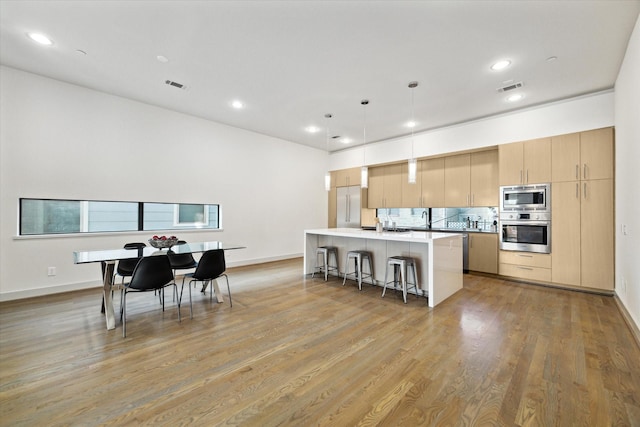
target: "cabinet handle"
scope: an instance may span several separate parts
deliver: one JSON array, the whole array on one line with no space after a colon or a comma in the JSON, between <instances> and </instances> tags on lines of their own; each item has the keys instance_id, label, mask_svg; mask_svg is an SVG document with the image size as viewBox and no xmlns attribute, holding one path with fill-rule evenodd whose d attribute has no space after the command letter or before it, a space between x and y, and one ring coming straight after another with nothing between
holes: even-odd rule
<instances>
[{"instance_id":1,"label":"cabinet handle","mask_svg":"<svg viewBox=\"0 0 640 427\"><path fill-rule=\"evenodd\" d=\"M575 176L576 180L579 179L579 166L580 165L576 164L575 169Z\"/></svg>"},{"instance_id":2,"label":"cabinet handle","mask_svg":"<svg viewBox=\"0 0 640 427\"><path fill-rule=\"evenodd\" d=\"M471 197L471 205L474 206L475 202L475 194L472 194Z\"/></svg>"},{"instance_id":3,"label":"cabinet handle","mask_svg":"<svg viewBox=\"0 0 640 427\"><path fill-rule=\"evenodd\" d=\"M533 268L527 267L518 266L516 267L522 270L529 270L529 271L533 270Z\"/></svg>"},{"instance_id":4,"label":"cabinet handle","mask_svg":"<svg viewBox=\"0 0 640 427\"><path fill-rule=\"evenodd\" d=\"M526 183L530 182L529 181L528 174L528 168L526 171Z\"/></svg>"},{"instance_id":5,"label":"cabinet handle","mask_svg":"<svg viewBox=\"0 0 640 427\"><path fill-rule=\"evenodd\" d=\"M583 166L583 179L586 179L587 175L587 167L586 162Z\"/></svg>"},{"instance_id":6,"label":"cabinet handle","mask_svg":"<svg viewBox=\"0 0 640 427\"><path fill-rule=\"evenodd\" d=\"M470 203L469 194L467 194L466 199L466 205L468 206Z\"/></svg>"},{"instance_id":7,"label":"cabinet handle","mask_svg":"<svg viewBox=\"0 0 640 427\"><path fill-rule=\"evenodd\" d=\"M576 198L579 198L579 185L580 184L576 183L576 190L575 195L576 193Z\"/></svg>"},{"instance_id":8,"label":"cabinet handle","mask_svg":"<svg viewBox=\"0 0 640 427\"><path fill-rule=\"evenodd\" d=\"M533 258L533 255L517 254L516 255L516 256L529 258Z\"/></svg>"},{"instance_id":9,"label":"cabinet handle","mask_svg":"<svg viewBox=\"0 0 640 427\"><path fill-rule=\"evenodd\" d=\"M587 184L585 181L584 186L584 198L587 199Z\"/></svg>"},{"instance_id":10,"label":"cabinet handle","mask_svg":"<svg viewBox=\"0 0 640 427\"><path fill-rule=\"evenodd\" d=\"M520 183L523 183L523 170L520 170Z\"/></svg>"}]
</instances>

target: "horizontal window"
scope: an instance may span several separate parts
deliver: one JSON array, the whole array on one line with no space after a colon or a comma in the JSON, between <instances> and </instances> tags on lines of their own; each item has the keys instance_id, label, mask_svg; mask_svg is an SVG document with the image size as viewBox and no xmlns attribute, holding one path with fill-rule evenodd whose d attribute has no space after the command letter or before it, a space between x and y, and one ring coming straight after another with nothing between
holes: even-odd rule
<instances>
[{"instance_id":1,"label":"horizontal window","mask_svg":"<svg viewBox=\"0 0 640 427\"><path fill-rule=\"evenodd\" d=\"M20 198L19 211L19 235L30 235L139 231L201 229L220 229L219 205L211 204L149 203L145 202L93 201L40 199Z\"/></svg>"}]
</instances>

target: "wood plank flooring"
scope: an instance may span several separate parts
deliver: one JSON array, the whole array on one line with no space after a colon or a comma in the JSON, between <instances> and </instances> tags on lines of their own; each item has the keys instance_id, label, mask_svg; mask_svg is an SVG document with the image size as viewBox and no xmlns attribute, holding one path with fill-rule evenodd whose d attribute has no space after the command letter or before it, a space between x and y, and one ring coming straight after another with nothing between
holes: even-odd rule
<instances>
[{"instance_id":1,"label":"wood plank flooring","mask_svg":"<svg viewBox=\"0 0 640 427\"><path fill-rule=\"evenodd\" d=\"M481 276L465 275L464 289L433 310L428 307L424 298L409 297L407 306L394 291L381 300L381 289L365 285L360 293L354 281L343 287L342 280L302 277L302 259L298 259L228 270L235 305L213 303L197 289L194 293L194 318L190 320L188 304L183 304L180 324L169 292L165 313L151 293L128 296L128 335L123 340L120 321L115 330L107 331L99 309L101 292L97 289L0 304L0 426L116 425L289 426L415 426L419 425L538 426L640 426L640 352L611 297L519 284Z\"/></svg>"}]
</instances>

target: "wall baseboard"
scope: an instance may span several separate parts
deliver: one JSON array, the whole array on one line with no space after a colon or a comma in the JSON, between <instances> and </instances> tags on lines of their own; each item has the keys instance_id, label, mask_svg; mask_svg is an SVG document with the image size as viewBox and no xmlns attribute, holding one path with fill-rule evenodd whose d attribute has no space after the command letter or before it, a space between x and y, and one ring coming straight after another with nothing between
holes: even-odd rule
<instances>
[{"instance_id":1,"label":"wall baseboard","mask_svg":"<svg viewBox=\"0 0 640 427\"><path fill-rule=\"evenodd\" d=\"M94 281L73 283L69 284L59 285L42 288L25 289L17 291L4 292L0 292L0 302L17 300L68 292L102 287L102 283L99 279ZM227 267L230 268L258 264L302 257L303 253L296 253L294 254L284 255L272 257L259 258L230 263L227 263ZM300 273L302 276L302 269Z\"/></svg>"},{"instance_id":2,"label":"wall baseboard","mask_svg":"<svg viewBox=\"0 0 640 427\"><path fill-rule=\"evenodd\" d=\"M640 348L640 331L639 327L635 323L633 319L620 299L617 295L614 295L614 300L626 323L632 335L635 340L637 346Z\"/></svg>"}]
</instances>

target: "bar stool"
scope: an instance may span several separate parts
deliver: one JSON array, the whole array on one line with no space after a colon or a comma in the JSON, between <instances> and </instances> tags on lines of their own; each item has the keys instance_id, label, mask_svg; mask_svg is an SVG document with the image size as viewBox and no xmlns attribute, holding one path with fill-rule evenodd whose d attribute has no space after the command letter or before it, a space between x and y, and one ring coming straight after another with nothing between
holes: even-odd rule
<instances>
[{"instance_id":1,"label":"bar stool","mask_svg":"<svg viewBox=\"0 0 640 427\"><path fill-rule=\"evenodd\" d=\"M387 265L385 273L385 281L382 296L383 298L385 296L386 288L389 283L393 283L394 290L397 289L398 280L398 276L400 276L404 303L407 304L407 286L412 285L418 299L418 285L416 263L414 258L401 256L395 256L387 258ZM407 271L408 267L412 267L413 283L407 283ZM388 281L389 266L393 267L394 281Z\"/></svg>"},{"instance_id":2,"label":"bar stool","mask_svg":"<svg viewBox=\"0 0 640 427\"><path fill-rule=\"evenodd\" d=\"M345 272L343 282L343 286L345 285L348 275L354 276L352 280L357 280L359 289L362 290L362 280L367 277L371 280L371 284L374 285L371 257L371 252L360 250L354 250L347 253L345 268ZM364 273L363 271L362 264L365 259L368 263L369 273ZM354 272L348 272L349 267L349 263L352 258L354 261Z\"/></svg>"},{"instance_id":3,"label":"bar stool","mask_svg":"<svg viewBox=\"0 0 640 427\"><path fill-rule=\"evenodd\" d=\"M337 252L337 248L332 246L322 246L317 248L316 253L316 266L313 271L311 277L313 278L315 273L323 271L324 272L325 280L327 282L329 271L335 271L339 277L338 263ZM330 265L330 255L334 255L333 256L334 265ZM318 263L318 257L322 255L322 264Z\"/></svg>"}]
</instances>

